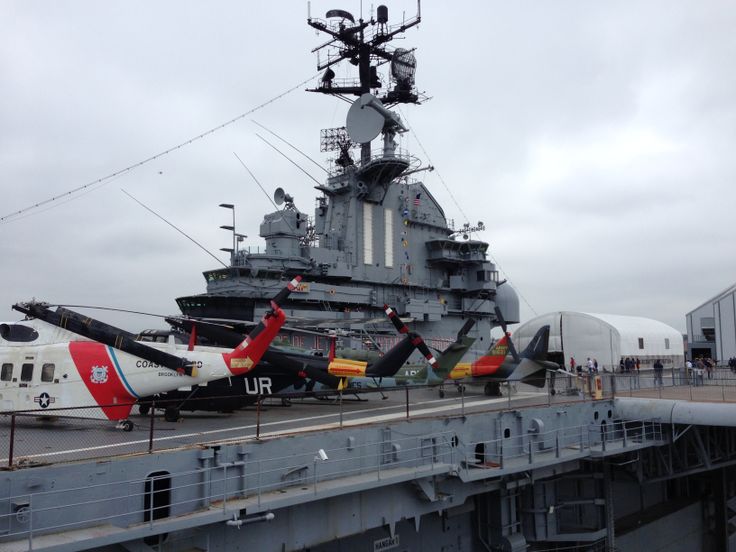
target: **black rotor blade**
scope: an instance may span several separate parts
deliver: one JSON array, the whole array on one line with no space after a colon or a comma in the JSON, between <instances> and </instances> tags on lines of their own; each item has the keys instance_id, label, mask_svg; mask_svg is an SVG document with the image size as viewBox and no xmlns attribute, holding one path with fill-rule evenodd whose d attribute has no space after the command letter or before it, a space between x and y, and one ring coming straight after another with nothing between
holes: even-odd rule
<instances>
[{"instance_id":1,"label":"black rotor blade","mask_svg":"<svg viewBox=\"0 0 736 552\"><path fill-rule=\"evenodd\" d=\"M130 333L115 327L66 309L60 309L56 312L49 309L47 304L40 303L16 303L12 308L27 315L44 321L50 324L67 330L78 335L85 337L170 369L182 372L187 375L193 375L194 365L185 358L176 356L135 341Z\"/></svg>"},{"instance_id":2,"label":"black rotor blade","mask_svg":"<svg viewBox=\"0 0 736 552\"><path fill-rule=\"evenodd\" d=\"M504 333L507 337L507 342L510 354L511 354L515 362L520 362L520 358L518 354L511 338L508 333L506 323L501 311L499 307L495 305L494 309L497 319L501 326Z\"/></svg>"},{"instance_id":3,"label":"black rotor blade","mask_svg":"<svg viewBox=\"0 0 736 552\"><path fill-rule=\"evenodd\" d=\"M244 339L246 335L232 329L225 325L208 323L203 321L181 318L165 318L166 322L172 326L191 334L193 329L196 327L197 335L224 347L233 348L237 347Z\"/></svg>"},{"instance_id":4,"label":"black rotor blade","mask_svg":"<svg viewBox=\"0 0 736 552\"><path fill-rule=\"evenodd\" d=\"M423 355L430 365L434 366L436 362L435 358L421 336L415 332L410 332L409 328L405 325L393 308L388 305L384 305L384 310L388 317L398 331L403 334L409 334L412 338L412 343Z\"/></svg>"},{"instance_id":5,"label":"black rotor blade","mask_svg":"<svg viewBox=\"0 0 736 552\"><path fill-rule=\"evenodd\" d=\"M457 334L457 338L456 341L459 342L466 336L475 324L476 320L473 318L469 318L461 328Z\"/></svg>"},{"instance_id":6,"label":"black rotor blade","mask_svg":"<svg viewBox=\"0 0 736 552\"><path fill-rule=\"evenodd\" d=\"M277 370L282 370L295 378L300 377L323 384L331 388L337 388L340 378L332 375L327 372L328 361L326 357L300 358L296 358L286 353L271 348L264 354L263 359L271 365Z\"/></svg>"},{"instance_id":7,"label":"black rotor blade","mask_svg":"<svg viewBox=\"0 0 736 552\"><path fill-rule=\"evenodd\" d=\"M384 305L384 310L389 319L397 330L401 333L405 334L409 333L409 328L403 323L394 309L388 305Z\"/></svg>"},{"instance_id":8,"label":"black rotor blade","mask_svg":"<svg viewBox=\"0 0 736 552\"><path fill-rule=\"evenodd\" d=\"M423 355L433 368L436 364L436 360L435 358L421 336L421 335L412 332L413 339L412 342L416 347Z\"/></svg>"}]
</instances>

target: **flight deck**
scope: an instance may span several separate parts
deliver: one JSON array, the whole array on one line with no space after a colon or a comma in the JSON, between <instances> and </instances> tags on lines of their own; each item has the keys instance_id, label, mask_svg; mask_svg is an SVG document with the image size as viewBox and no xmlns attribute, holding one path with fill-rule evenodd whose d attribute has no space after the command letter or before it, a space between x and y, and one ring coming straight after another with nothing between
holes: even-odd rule
<instances>
[{"instance_id":1,"label":"flight deck","mask_svg":"<svg viewBox=\"0 0 736 552\"><path fill-rule=\"evenodd\" d=\"M602 376L602 398L596 398L594 378L561 375L546 391L510 385L511 396L486 397L480 389L447 390L442 399L435 388L397 390L339 399L292 399L290 407L273 400L232 414L193 413L176 423L165 422L159 414L135 415L133 432L116 431L110 423L77 419L16 419L13 467L4 472L5 501L0 504L2 550L138 549L138 542L173 550L228 550L245 543L260 550L303 549L334 551L353 542L402 543L406 550L428 549L451 538L442 528L452 523L469 541L454 550L475 550L477 541L504 543L508 550L523 550L537 542L601 542L615 537L623 545L636 534L613 534L606 514L606 495L634 496L624 474L635 467L651 492L672 478L691 477L725 468L736 459L736 441L730 436L734 428L698 425L706 403L725 419L736 419L736 382L725 373L701 386L681 382L675 373L660 386L647 376ZM687 515L682 531L692 531L691 500L673 499L667 521ZM574 520L583 514L599 522L581 528ZM6 415L1 437L6 444L10 432ZM693 394L693 401L666 397Z\"/></svg>"}]
</instances>

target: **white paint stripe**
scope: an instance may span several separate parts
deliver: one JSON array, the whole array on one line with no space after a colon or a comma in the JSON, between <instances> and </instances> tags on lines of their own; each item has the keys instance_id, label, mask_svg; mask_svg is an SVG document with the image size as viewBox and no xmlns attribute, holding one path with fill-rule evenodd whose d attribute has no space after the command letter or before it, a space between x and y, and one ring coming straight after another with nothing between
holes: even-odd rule
<instances>
[{"instance_id":1,"label":"white paint stripe","mask_svg":"<svg viewBox=\"0 0 736 552\"><path fill-rule=\"evenodd\" d=\"M144 444L149 443L148 438L134 441L59 451L33 455L22 455L22 458L45 458L63 455ZM153 443L200 436L201 437L221 433L237 431L251 430L256 428L255 424L249 425L155 438ZM368 417L360 417L342 422L344 426L348 425L352 426L395 419L404 419L407 413L403 410L399 412ZM336 429L338 422L331 422L324 424L260 433L261 437L291 434L329 429ZM461 408L459 404L454 403L435 407L416 410L410 410L410 415L419 416ZM491 399L472 400L465 398L465 408L488 405L503 402L508 402L508 396ZM401 405L395 405L342 413L346 415L366 413L395 408L401 408ZM317 420L337 416L337 413L332 413L301 418L297 421ZM261 427L282 425L295 422L293 419L259 424ZM412 404L416 406L424 404L457 401L456 399L422 401ZM223 438L222 441L238 441L256 436L252 435L243 435L233 438ZM515 398L524 398L539 395L531 392L519 392ZM7 462L8 458L0 458L0 463ZM188 446L182 443L182 447Z\"/></svg>"},{"instance_id":2,"label":"white paint stripe","mask_svg":"<svg viewBox=\"0 0 736 552\"><path fill-rule=\"evenodd\" d=\"M396 419L406 419L406 411L369 417L347 420L343 420L343 426L349 426L360 425L368 423L386 421ZM410 415L419 416L461 408L455 404L417 410L410 410ZM503 402L508 402L508 397L498 397L500 398L488 399L465 404L465 409L474 406L480 406ZM317 431L336 428L336 422L328 423L301 428L297 432ZM294 433L296 432L292 430L282 430L265 433L260 433L261 437L268 436L275 436ZM535 395L537 393L523 393L524 397L519 393L516 397L521 398Z\"/></svg>"}]
</instances>

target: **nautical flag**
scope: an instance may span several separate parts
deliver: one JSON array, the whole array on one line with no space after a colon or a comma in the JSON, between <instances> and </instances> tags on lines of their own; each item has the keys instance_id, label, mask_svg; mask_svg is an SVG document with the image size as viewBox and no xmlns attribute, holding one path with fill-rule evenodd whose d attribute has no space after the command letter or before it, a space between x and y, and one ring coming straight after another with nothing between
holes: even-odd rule
<instances>
[{"instance_id":1,"label":"nautical flag","mask_svg":"<svg viewBox=\"0 0 736 552\"><path fill-rule=\"evenodd\" d=\"M420 204L421 193L417 193L415 198L413 202L414 207L418 207Z\"/></svg>"}]
</instances>

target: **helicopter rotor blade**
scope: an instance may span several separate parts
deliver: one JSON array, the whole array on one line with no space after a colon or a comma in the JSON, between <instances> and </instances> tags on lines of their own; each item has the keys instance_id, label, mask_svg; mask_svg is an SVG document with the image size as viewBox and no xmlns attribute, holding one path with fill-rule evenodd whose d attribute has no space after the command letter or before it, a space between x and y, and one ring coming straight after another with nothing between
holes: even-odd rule
<instances>
[{"instance_id":1,"label":"helicopter rotor blade","mask_svg":"<svg viewBox=\"0 0 736 552\"><path fill-rule=\"evenodd\" d=\"M494 311L496 315L497 319L501 326L504 333L507 337L507 342L509 351L513 358L516 363L520 362L520 358L517 352L510 335L507 330L506 322L499 307L495 305Z\"/></svg>"}]
</instances>

